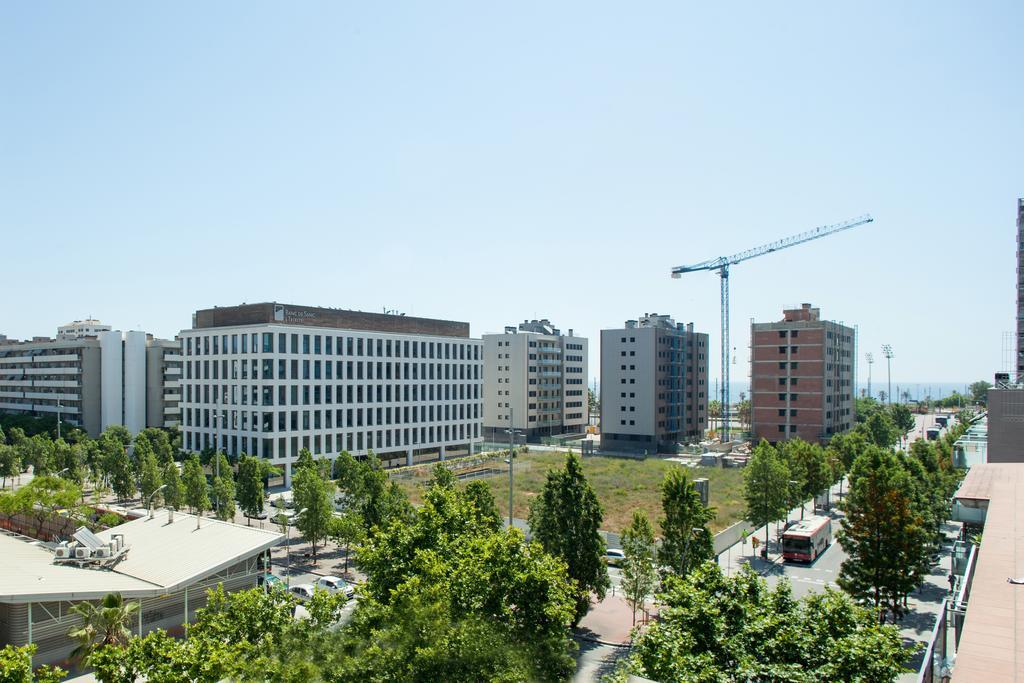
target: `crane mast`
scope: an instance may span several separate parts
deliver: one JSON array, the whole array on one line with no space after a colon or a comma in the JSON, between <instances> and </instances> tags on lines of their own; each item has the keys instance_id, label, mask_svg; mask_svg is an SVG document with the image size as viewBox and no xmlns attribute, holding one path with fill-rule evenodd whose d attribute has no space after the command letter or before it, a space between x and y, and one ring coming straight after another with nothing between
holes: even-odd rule
<instances>
[{"instance_id":1,"label":"crane mast","mask_svg":"<svg viewBox=\"0 0 1024 683\"><path fill-rule=\"evenodd\" d=\"M721 410L722 430L721 439L723 443L729 441L730 399L729 339L730 335L729 322L729 266L760 256L827 236L874 221L870 215L866 214L841 223L817 227L808 231L737 253L727 257L720 257L691 265L674 267L671 271L672 278L679 278L685 273L700 271L716 271L721 280Z\"/></svg>"}]
</instances>

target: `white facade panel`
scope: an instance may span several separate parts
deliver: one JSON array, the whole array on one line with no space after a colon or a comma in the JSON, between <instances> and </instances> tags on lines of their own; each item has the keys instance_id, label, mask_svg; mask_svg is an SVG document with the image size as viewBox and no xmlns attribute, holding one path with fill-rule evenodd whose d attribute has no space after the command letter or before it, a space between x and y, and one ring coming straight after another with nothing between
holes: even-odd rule
<instances>
[{"instance_id":1,"label":"white facade panel","mask_svg":"<svg viewBox=\"0 0 1024 683\"><path fill-rule=\"evenodd\" d=\"M99 334L101 353L101 429L105 430L109 426L123 424L123 350L122 333L118 331L106 331Z\"/></svg>"},{"instance_id":2,"label":"white facade panel","mask_svg":"<svg viewBox=\"0 0 1024 683\"><path fill-rule=\"evenodd\" d=\"M146 427L146 333L139 331L130 331L125 333L123 362L124 372L123 384L124 388L124 425L133 436Z\"/></svg>"}]
</instances>

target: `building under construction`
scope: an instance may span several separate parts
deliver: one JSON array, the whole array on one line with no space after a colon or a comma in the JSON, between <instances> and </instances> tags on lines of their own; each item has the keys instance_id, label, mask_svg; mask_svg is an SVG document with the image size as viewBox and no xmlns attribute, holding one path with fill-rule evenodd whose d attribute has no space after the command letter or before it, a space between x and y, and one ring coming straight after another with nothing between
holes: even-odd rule
<instances>
[{"instance_id":1,"label":"building under construction","mask_svg":"<svg viewBox=\"0 0 1024 683\"><path fill-rule=\"evenodd\" d=\"M768 323L751 323L751 427L755 442L763 438L772 443L798 437L808 442L825 443L835 434L852 428L855 421L855 368L856 330L839 323L821 320L819 309L805 303L799 308L784 310L783 321Z\"/></svg>"}]
</instances>

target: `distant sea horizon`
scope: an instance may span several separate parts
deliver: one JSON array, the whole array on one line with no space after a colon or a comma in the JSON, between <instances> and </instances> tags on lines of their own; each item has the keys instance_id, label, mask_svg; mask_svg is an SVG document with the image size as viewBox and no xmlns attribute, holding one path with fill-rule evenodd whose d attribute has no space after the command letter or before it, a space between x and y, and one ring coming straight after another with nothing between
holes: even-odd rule
<instances>
[{"instance_id":1,"label":"distant sea horizon","mask_svg":"<svg viewBox=\"0 0 1024 683\"><path fill-rule=\"evenodd\" d=\"M941 382L914 382L906 383L893 381L892 386L893 394L909 392L911 400L922 400L929 395L934 401L950 395L955 391L964 394L968 393L968 387L970 383ZM741 382L730 382L730 400L737 403L741 392L748 399L750 395L750 384L748 380ZM871 384L871 393L875 399L879 398L879 392L887 391L887 384L884 377L880 381L873 376ZM712 380L709 387L709 399L714 401L720 388L716 388L716 382ZM867 381L857 384L857 397L867 390ZM594 389L595 384L593 379L589 388ZM600 382L596 382L597 390L600 391Z\"/></svg>"}]
</instances>

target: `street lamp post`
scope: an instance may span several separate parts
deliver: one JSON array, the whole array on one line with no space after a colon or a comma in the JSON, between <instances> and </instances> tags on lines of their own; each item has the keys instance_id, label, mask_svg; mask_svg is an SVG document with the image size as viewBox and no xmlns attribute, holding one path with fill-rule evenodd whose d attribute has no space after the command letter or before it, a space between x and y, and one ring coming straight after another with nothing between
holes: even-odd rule
<instances>
[{"instance_id":1,"label":"street lamp post","mask_svg":"<svg viewBox=\"0 0 1024 683\"><path fill-rule=\"evenodd\" d=\"M152 504L153 499L159 492L167 487L167 484L163 484L150 495L147 502L147 506L149 511L149 517L151 520L154 516Z\"/></svg>"},{"instance_id":2,"label":"street lamp post","mask_svg":"<svg viewBox=\"0 0 1024 683\"><path fill-rule=\"evenodd\" d=\"M887 359L887 403L891 404L891 361L894 356L892 348L890 344L884 344L882 347L883 356Z\"/></svg>"},{"instance_id":3,"label":"street lamp post","mask_svg":"<svg viewBox=\"0 0 1024 683\"><path fill-rule=\"evenodd\" d=\"M219 429L218 429L221 416L220 411L216 410L213 418L215 434L214 444L215 480L219 479L219 456L220 450ZM219 514L219 495L215 487L214 494L215 499L214 504L215 509Z\"/></svg>"},{"instance_id":4,"label":"street lamp post","mask_svg":"<svg viewBox=\"0 0 1024 683\"><path fill-rule=\"evenodd\" d=\"M518 432L514 426L514 409L510 409L509 417L510 425L509 429L505 430L509 437L509 455L508 459L509 471L509 502L508 523L510 530L513 526L513 502L514 480L514 472L513 463L514 455L515 437Z\"/></svg>"},{"instance_id":5,"label":"street lamp post","mask_svg":"<svg viewBox=\"0 0 1024 683\"><path fill-rule=\"evenodd\" d=\"M874 361L874 356L872 352L866 352L866 358L868 365L868 377L867 394L870 399L872 396L871 388L872 372L872 368Z\"/></svg>"},{"instance_id":6,"label":"street lamp post","mask_svg":"<svg viewBox=\"0 0 1024 683\"><path fill-rule=\"evenodd\" d=\"M290 520L286 527L286 585L290 586L290 534L291 522ZM308 510L308 508L304 508L291 517L293 521Z\"/></svg>"},{"instance_id":7,"label":"street lamp post","mask_svg":"<svg viewBox=\"0 0 1024 683\"><path fill-rule=\"evenodd\" d=\"M59 397L56 404L57 412L57 440L61 439L61 410L62 406Z\"/></svg>"},{"instance_id":8,"label":"street lamp post","mask_svg":"<svg viewBox=\"0 0 1024 683\"><path fill-rule=\"evenodd\" d=\"M801 521L804 517L804 502L801 495ZM791 486L799 486L799 482L793 480L789 480L788 483ZM788 520L789 522L788 516L789 512L787 508L786 520L788 524Z\"/></svg>"}]
</instances>

